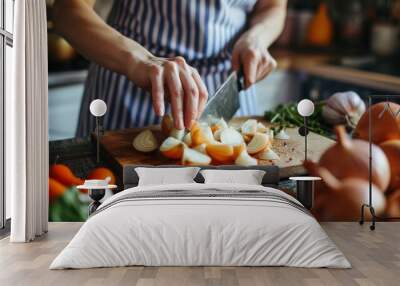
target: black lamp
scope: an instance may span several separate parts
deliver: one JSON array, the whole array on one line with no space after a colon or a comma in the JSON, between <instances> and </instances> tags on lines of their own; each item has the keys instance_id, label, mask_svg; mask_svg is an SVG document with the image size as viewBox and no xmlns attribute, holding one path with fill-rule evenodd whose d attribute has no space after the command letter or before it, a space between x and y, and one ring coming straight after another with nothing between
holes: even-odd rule
<instances>
[{"instance_id":1,"label":"black lamp","mask_svg":"<svg viewBox=\"0 0 400 286\"><path fill-rule=\"evenodd\" d=\"M99 145L101 132L102 128L100 124L100 117L104 116L107 110L107 106L105 102L100 99L96 99L91 102L90 107L91 108L89 108L92 115L95 116L96 120L96 128L95 133L96 131L97 151L97 163L101 162L100 161L100 150L99 152L100 147Z\"/></svg>"},{"instance_id":2,"label":"black lamp","mask_svg":"<svg viewBox=\"0 0 400 286\"><path fill-rule=\"evenodd\" d=\"M289 179L296 182L296 197L306 208L310 210L313 206L314 196L315 182L322 179L318 177L305 176L301 177L290 177ZM307 161L307 136L309 132L307 125L307 117L311 116L314 112L314 105L312 101L308 99L303 99L298 103L297 108L298 113L304 118L304 125L300 127L298 131L301 136L304 136L305 140L305 161Z\"/></svg>"},{"instance_id":3,"label":"black lamp","mask_svg":"<svg viewBox=\"0 0 400 286\"><path fill-rule=\"evenodd\" d=\"M307 136L309 132L308 128L307 127L307 117L311 116L314 112L314 105L312 101L308 99L303 99L298 103L297 108L298 113L304 118L304 125L300 127L298 131L300 135L305 137L305 160L307 160Z\"/></svg>"}]
</instances>

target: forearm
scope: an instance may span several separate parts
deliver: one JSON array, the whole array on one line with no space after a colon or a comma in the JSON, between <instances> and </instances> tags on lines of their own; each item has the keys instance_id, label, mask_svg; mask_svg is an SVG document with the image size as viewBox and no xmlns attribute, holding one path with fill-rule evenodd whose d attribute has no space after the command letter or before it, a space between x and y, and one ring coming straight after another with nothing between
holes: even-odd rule
<instances>
[{"instance_id":1,"label":"forearm","mask_svg":"<svg viewBox=\"0 0 400 286\"><path fill-rule=\"evenodd\" d=\"M249 28L245 34L247 36L258 38L262 41L267 49L279 36L284 28L284 24L286 16L286 12L287 0L259 0L256 5L251 15L249 23Z\"/></svg>"},{"instance_id":2,"label":"forearm","mask_svg":"<svg viewBox=\"0 0 400 286\"><path fill-rule=\"evenodd\" d=\"M126 37L105 23L95 12L92 7L82 0L56 0L54 8L54 20L56 30L61 34L83 55L89 59L107 68L122 74L128 75L128 65L135 65L151 56L149 52L136 42Z\"/></svg>"}]
</instances>

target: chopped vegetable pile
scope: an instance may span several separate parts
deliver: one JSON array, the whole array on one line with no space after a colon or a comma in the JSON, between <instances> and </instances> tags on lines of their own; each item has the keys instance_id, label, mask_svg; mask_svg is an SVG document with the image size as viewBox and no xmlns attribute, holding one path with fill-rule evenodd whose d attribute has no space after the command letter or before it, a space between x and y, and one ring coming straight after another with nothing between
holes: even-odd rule
<instances>
[{"instance_id":1,"label":"chopped vegetable pile","mask_svg":"<svg viewBox=\"0 0 400 286\"><path fill-rule=\"evenodd\" d=\"M232 163L245 166L256 165L262 160L274 161L279 160L279 156L272 150L273 133L268 127L254 119L250 119L245 122L238 128L228 125L223 118L209 118L209 122L195 122L190 130L177 130L174 128L173 121L170 115L164 116L161 126L163 133L166 137L159 148L160 151L163 156L174 160L180 160L183 165L194 165L227 164ZM144 136L151 130L144 130L134 138L133 145L136 150L143 152L152 152L157 147L154 135ZM288 140L289 136L281 133L281 140Z\"/></svg>"}]
</instances>

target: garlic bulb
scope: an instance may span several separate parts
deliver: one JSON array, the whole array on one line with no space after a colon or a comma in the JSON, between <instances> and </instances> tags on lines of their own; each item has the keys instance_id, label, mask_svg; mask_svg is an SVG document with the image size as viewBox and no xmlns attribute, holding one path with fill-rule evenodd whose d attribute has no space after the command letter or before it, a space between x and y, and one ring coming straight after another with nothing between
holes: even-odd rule
<instances>
[{"instance_id":1,"label":"garlic bulb","mask_svg":"<svg viewBox=\"0 0 400 286\"><path fill-rule=\"evenodd\" d=\"M360 118L366 109L365 103L362 100L358 94L352 91L342 92L333 94L330 98L326 101L322 111L322 115L326 122L333 125L342 124L346 124L350 127L354 128L357 124Z\"/></svg>"}]
</instances>

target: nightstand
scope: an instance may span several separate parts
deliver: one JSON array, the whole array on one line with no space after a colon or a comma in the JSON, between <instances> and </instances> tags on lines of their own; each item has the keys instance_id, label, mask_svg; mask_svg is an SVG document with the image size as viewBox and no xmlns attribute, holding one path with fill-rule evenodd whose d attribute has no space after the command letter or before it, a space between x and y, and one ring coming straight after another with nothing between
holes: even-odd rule
<instances>
[{"instance_id":1,"label":"nightstand","mask_svg":"<svg viewBox=\"0 0 400 286\"><path fill-rule=\"evenodd\" d=\"M309 210L312 208L314 199L314 195L315 183L316 181L320 181L321 179L320 177L304 176L302 177L290 177L289 179L296 182L296 198Z\"/></svg>"},{"instance_id":2,"label":"nightstand","mask_svg":"<svg viewBox=\"0 0 400 286\"><path fill-rule=\"evenodd\" d=\"M89 197L94 201L89 205L88 210L89 216L94 212L95 212L97 208L101 205L100 200L104 197L106 189L114 189L118 187L115 185L100 186L96 186L90 185L91 186L85 185L81 185L77 186L77 189L87 189Z\"/></svg>"}]
</instances>

